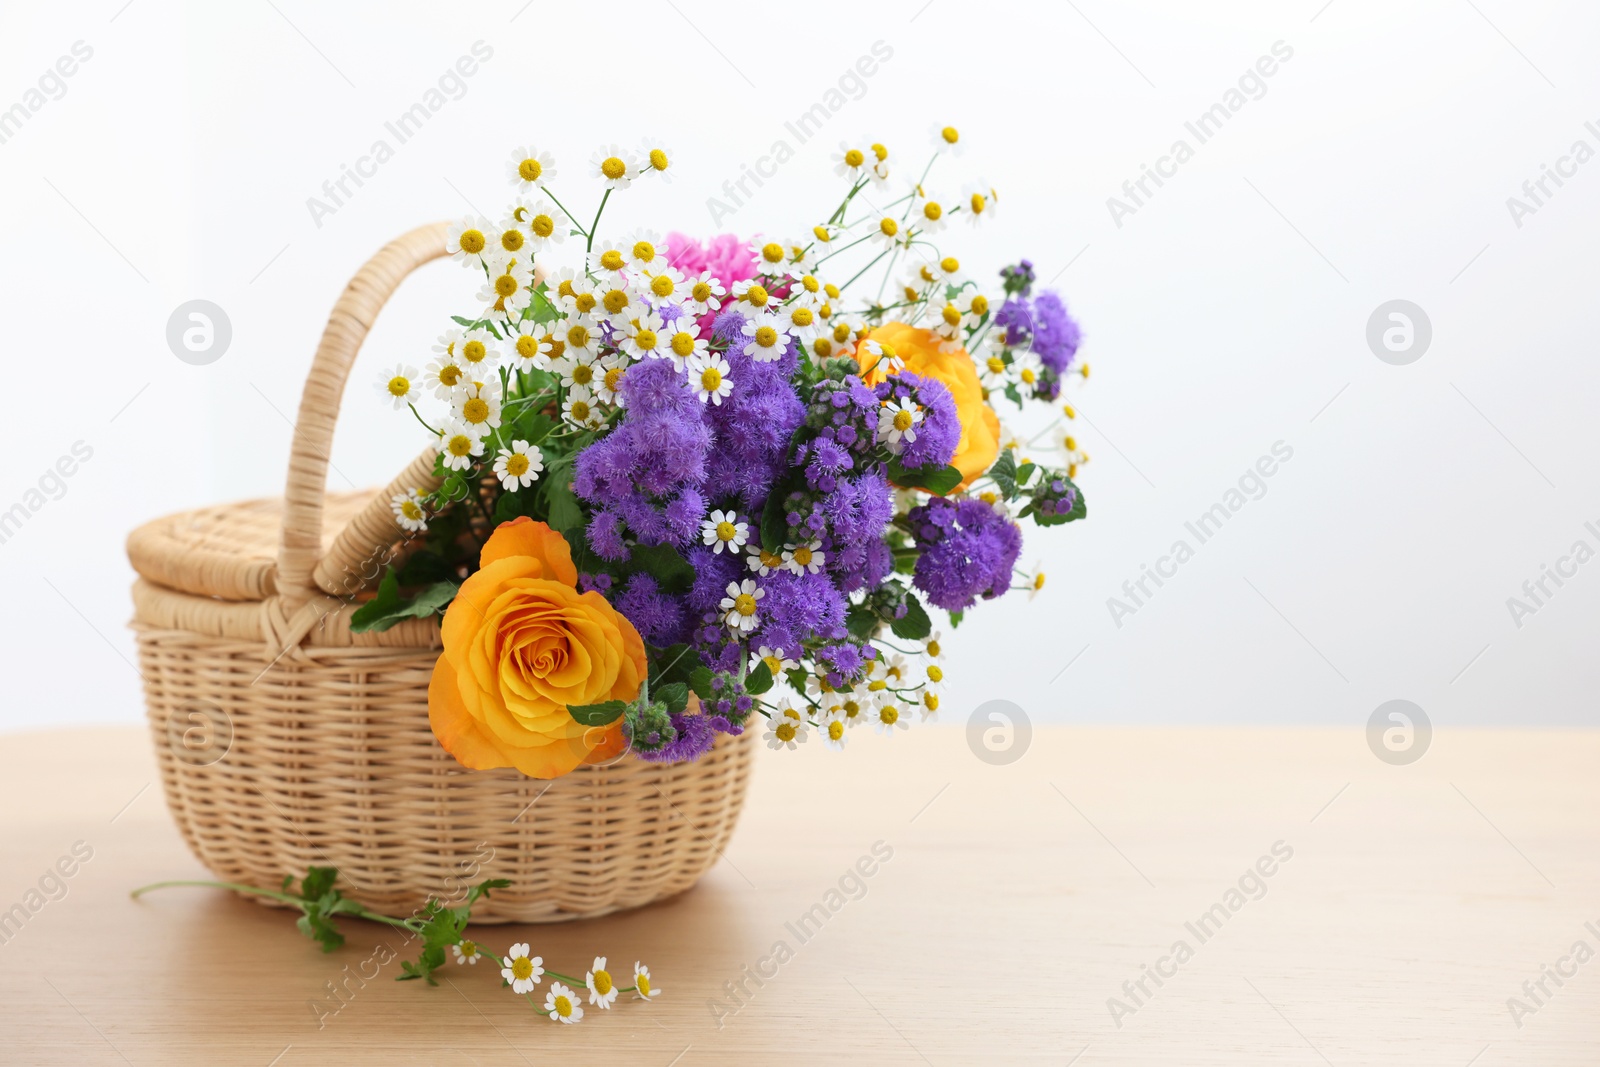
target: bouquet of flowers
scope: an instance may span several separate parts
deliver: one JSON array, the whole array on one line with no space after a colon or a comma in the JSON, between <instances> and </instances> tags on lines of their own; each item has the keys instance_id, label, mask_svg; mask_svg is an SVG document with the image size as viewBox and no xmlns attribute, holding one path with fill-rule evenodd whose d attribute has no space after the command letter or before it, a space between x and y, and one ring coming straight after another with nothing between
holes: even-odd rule
<instances>
[{"instance_id":1,"label":"bouquet of flowers","mask_svg":"<svg viewBox=\"0 0 1600 1067\"><path fill-rule=\"evenodd\" d=\"M475 310L441 336L424 368L401 363L375 383L385 401L414 415L436 443L438 488L397 495L392 509L409 542L351 628L381 630L404 618L440 616L443 648L429 691L430 723L441 744L464 766L552 778L628 751L648 761L696 760L720 734L738 734L764 720L767 744L793 750L815 731L834 750L863 722L890 734L939 711L941 645L929 609L945 612L952 628L975 603L1044 582L1017 569L1024 521L1052 527L1085 516L1069 404L1051 465L1024 458L995 407L1060 403L1064 379L1089 372L1077 359L1080 331L1056 293L1039 291L1028 260L1000 270L998 291L986 292L940 244L954 226L992 222L999 197L982 182L947 200L927 184L936 162L965 148L955 128L939 127L922 177L895 190L891 152L882 144L842 144L833 159L841 195L808 234L788 240L695 239L641 228L612 236L600 227L609 203L636 182L671 180L671 152L654 142L635 152L607 145L577 169L603 189L592 215L556 195L557 161L536 146L517 149L506 167L517 197L498 221L469 216L449 231L448 252L480 282Z\"/></svg>"}]
</instances>

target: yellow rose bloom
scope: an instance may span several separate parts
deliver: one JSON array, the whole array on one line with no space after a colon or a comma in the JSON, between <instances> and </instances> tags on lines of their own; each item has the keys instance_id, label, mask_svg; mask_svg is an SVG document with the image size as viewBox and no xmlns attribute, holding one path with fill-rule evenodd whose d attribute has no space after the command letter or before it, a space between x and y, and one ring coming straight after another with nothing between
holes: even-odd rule
<instances>
[{"instance_id":1,"label":"yellow rose bloom","mask_svg":"<svg viewBox=\"0 0 1600 1067\"><path fill-rule=\"evenodd\" d=\"M577 592L577 574L565 539L546 525L521 517L498 527L480 553L480 569L462 584L442 621L443 652L436 664L429 689L429 724L442 746L466 768L483 770L510 766L534 778L553 778L623 751L620 720L607 727L587 727L573 720L567 707L635 698L648 671L644 643L633 625L597 592Z\"/></svg>"}]
</instances>

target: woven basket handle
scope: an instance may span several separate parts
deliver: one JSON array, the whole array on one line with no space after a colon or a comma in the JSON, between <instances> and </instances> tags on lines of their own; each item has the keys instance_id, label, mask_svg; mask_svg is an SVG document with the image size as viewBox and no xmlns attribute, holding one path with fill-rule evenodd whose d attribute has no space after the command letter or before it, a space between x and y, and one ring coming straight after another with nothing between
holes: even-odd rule
<instances>
[{"instance_id":1,"label":"woven basket handle","mask_svg":"<svg viewBox=\"0 0 1600 1067\"><path fill-rule=\"evenodd\" d=\"M323 509L329 455L345 384L357 353L379 311L411 271L445 254L447 227L441 223L417 228L385 246L356 273L335 305L318 346L302 396L291 448L276 580L277 593L290 607L304 603L320 592L315 581L322 552ZM338 540L334 555L368 554L388 543L396 531L393 525L375 521L372 513L388 507L382 498L356 518ZM365 535L367 545L352 544L352 535ZM419 466L415 461L407 474Z\"/></svg>"}]
</instances>

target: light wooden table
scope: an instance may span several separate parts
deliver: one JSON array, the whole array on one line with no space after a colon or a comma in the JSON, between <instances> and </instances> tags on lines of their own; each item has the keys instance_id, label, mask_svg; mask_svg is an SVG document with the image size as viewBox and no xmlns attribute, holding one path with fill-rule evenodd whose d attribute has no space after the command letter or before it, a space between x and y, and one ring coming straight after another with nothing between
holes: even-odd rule
<instances>
[{"instance_id":1,"label":"light wooden table","mask_svg":"<svg viewBox=\"0 0 1600 1067\"><path fill-rule=\"evenodd\" d=\"M205 876L169 824L144 730L107 728L0 737L0 909L19 902L61 858L93 849L65 885L0 946L0 1062L23 1064L577 1064L821 1064L857 1057L874 1064L1435 1064L1448 1067L1600 1063L1600 959L1561 963L1579 940L1600 952L1600 733L1439 731L1422 761L1403 768L1379 762L1356 731L1039 729L1020 762L992 767L973 757L962 729L938 726L886 738L853 733L849 752L762 753L745 817L723 860L695 890L656 907L580 925L480 928L491 946L527 939L552 967L579 974L598 952L623 969L647 960L665 994L563 1028L531 1013L487 965L449 968L449 984L393 983L394 963L320 1021L311 1005L394 934L370 924L348 923L349 945L331 957L294 931L291 916L212 890L176 889L131 902L127 889L155 879ZM802 942L793 926L879 843L891 857ZM1544 964L1572 972L1532 1002ZM736 1012L726 990L741 980L749 992ZM1536 1009L1513 1021L1508 997ZM1193 952L1180 963L1169 954L1180 940Z\"/></svg>"}]
</instances>

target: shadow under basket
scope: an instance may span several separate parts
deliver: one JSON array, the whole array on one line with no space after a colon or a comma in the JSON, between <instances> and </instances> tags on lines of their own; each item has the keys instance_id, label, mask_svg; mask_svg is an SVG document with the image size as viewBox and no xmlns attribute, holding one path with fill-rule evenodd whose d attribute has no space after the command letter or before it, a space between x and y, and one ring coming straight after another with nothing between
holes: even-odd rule
<instances>
[{"instance_id":1,"label":"shadow under basket","mask_svg":"<svg viewBox=\"0 0 1600 1067\"><path fill-rule=\"evenodd\" d=\"M709 754L689 764L652 764L629 755L609 766L584 767L547 782L509 770L467 771L440 747L428 724L427 688L441 645L435 620L408 620L383 633L350 633L349 614L404 543L388 503L401 490L435 488L430 449L381 492L326 494L327 457L349 366L379 309L411 270L444 253L445 227L429 225L386 246L352 280L330 317L301 400L284 499L225 505L158 519L133 532L127 550L139 577L133 588L135 630L149 718L169 808L191 851L221 880L271 889L310 866L335 866L345 895L385 914L408 915L429 896L453 901L478 880L506 877L512 884L474 906L474 922L549 922L591 917L647 904L687 889L716 861L733 832L749 782L755 738L721 736Z\"/></svg>"}]
</instances>

